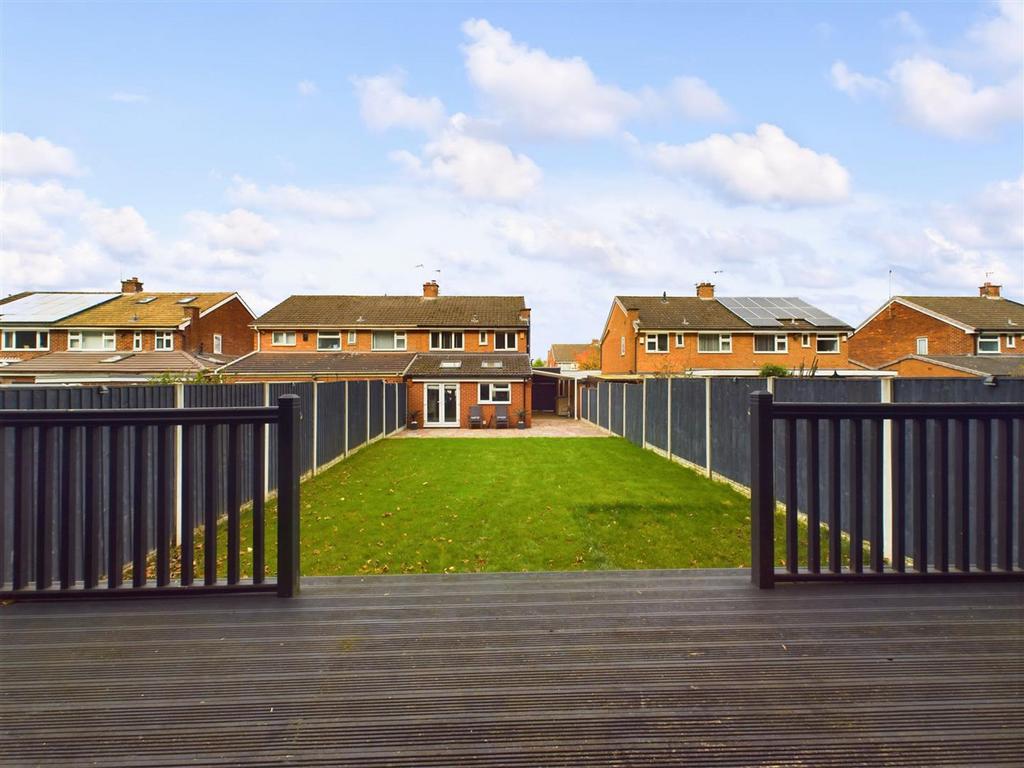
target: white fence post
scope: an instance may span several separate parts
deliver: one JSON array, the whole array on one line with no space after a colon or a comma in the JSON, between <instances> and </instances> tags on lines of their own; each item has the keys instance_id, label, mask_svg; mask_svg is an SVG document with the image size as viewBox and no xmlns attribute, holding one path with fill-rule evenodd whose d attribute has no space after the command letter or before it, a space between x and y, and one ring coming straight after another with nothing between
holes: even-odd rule
<instances>
[{"instance_id":1,"label":"white fence post","mask_svg":"<svg viewBox=\"0 0 1024 768\"><path fill-rule=\"evenodd\" d=\"M882 421L882 485L883 549L885 557L892 561L892 530L893 496L894 492L893 483L892 448L892 421L887 419ZM892 403L893 388L891 379L879 379L880 391L880 402L885 403Z\"/></svg>"},{"instance_id":2,"label":"white fence post","mask_svg":"<svg viewBox=\"0 0 1024 768\"><path fill-rule=\"evenodd\" d=\"M370 381L366 380L366 417L365 444L368 445L371 440L370 430L371 422L371 390Z\"/></svg>"},{"instance_id":3,"label":"white fence post","mask_svg":"<svg viewBox=\"0 0 1024 768\"><path fill-rule=\"evenodd\" d=\"M705 397L706 401L705 416L705 440L706 444L705 457L706 470L709 478L713 477L712 464L712 420L711 416L712 400L712 378L709 376L705 378Z\"/></svg>"}]
</instances>

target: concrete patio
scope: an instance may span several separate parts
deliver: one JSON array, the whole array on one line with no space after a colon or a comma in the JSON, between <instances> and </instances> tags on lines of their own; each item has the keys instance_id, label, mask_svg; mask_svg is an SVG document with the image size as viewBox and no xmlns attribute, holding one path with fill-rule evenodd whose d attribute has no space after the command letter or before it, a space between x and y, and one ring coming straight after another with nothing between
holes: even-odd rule
<instances>
[{"instance_id":1,"label":"concrete patio","mask_svg":"<svg viewBox=\"0 0 1024 768\"><path fill-rule=\"evenodd\" d=\"M417 430L403 430L394 436L398 438L440 438L445 437L474 438L585 437L609 437L609 433L584 420L578 420L547 414L534 413L533 424L529 429L519 430L513 425L506 429L488 428L484 429L456 428L421 428Z\"/></svg>"}]
</instances>

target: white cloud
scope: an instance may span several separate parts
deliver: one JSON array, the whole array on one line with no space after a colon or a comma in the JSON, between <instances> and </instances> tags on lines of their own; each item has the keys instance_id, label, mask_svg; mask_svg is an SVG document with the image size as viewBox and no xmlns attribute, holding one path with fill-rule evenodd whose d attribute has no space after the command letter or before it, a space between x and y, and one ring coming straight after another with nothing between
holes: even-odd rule
<instances>
[{"instance_id":1,"label":"white cloud","mask_svg":"<svg viewBox=\"0 0 1024 768\"><path fill-rule=\"evenodd\" d=\"M457 114L451 120L447 128L424 146L421 157L406 151L393 152L390 157L413 175L445 183L466 197L499 201L514 201L524 198L535 190L542 178L542 171L527 155L514 153L509 147L498 142L465 134L465 115Z\"/></svg>"},{"instance_id":2,"label":"white cloud","mask_svg":"<svg viewBox=\"0 0 1024 768\"><path fill-rule=\"evenodd\" d=\"M91 235L99 245L119 254L141 253L147 251L153 245L154 237L145 220L134 207L126 206L118 209L98 208L86 212L83 216L83 222Z\"/></svg>"},{"instance_id":3,"label":"white cloud","mask_svg":"<svg viewBox=\"0 0 1024 768\"><path fill-rule=\"evenodd\" d=\"M297 90L300 95L307 96L315 95L320 92L318 87L312 80L302 80L297 83Z\"/></svg>"},{"instance_id":4,"label":"white cloud","mask_svg":"<svg viewBox=\"0 0 1024 768\"><path fill-rule=\"evenodd\" d=\"M967 40L977 47L984 57L993 62L1018 66L1024 58L1024 4L1017 0L1001 0L993 4L997 10L996 15L974 25L967 32Z\"/></svg>"},{"instance_id":5,"label":"white cloud","mask_svg":"<svg viewBox=\"0 0 1024 768\"><path fill-rule=\"evenodd\" d=\"M915 41L922 41L926 39L927 35L926 31L921 27L910 12L903 10L894 15L891 19L888 20L888 24L898 29L905 35Z\"/></svg>"},{"instance_id":6,"label":"white cloud","mask_svg":"<svg viewBox=\"0 0 1024 768\"><path fill-rule=\"evenodd\" d=\"M1020 121L1024 108L1024 83L1020 76L1000 85L977 87L969 77L951 71L937 61L921 57L897 61L890 71L889 76L900 95L906 116L912 122L948 138L967 138L986 134L1004 121Z\"/></svg>"},{"instance_id":7,"label":"white cloud","mask_svg":"<svg viewBox=\"0 0 1024 768\"><path fill-rule=\"evenodd\" d=\"M21 133L0 133L0 171L6 177L40 177L75 176L81 172L71 150L57 145L41 137L33 139Z\"/></svg>"},{"instance_id":8,"label":"white cloud","mask_svg":"<svg viewBox=\"0 0 1024 768\"><path fill-rule=\"evenodd\" d=\"M807 205L838 203L849 196L849 173L832 155L821 154L801 146L785 135L781 128L770 124L761 124L753 135L737 133L731 135L715 134L701 141L684 145L658 144L648 152L651 161L664 172L691 177L707 183L734 199L747 202Z\"/></svg>"},{"instance_id":9,"label":"white cloud","mask_svg":"<svg viewBox=\"0 0 1024 768\"><path fill-rule=\"evenodd\" d=\"M227 193L229 199L234 203L272 212L298 215L306 217L344 220L365 218L373 215L373 209L365 200L353 195L333 191L304 188L292 185L262 187L237 175Z\"/></svg>"},{"instance_id":10,"label":"white cloud","mask_svg":"<svg viewBox=\"0 0 1024 768\"><path fill-rule=\"evenodd\" d=\"M732 112L716 91L700 78L694 77L678 77L673 80L667 91L670 101L687 117L699 120L729 120L732 116Z\"/></svg>"},{"instance_id":11,"label":"white cloud","mask_svg":"<svg viewBox=\"0 0 1024 768\"><path fill-rule=\"evenodd\" d=\"M275 242L280 234L279 230L259 215L244 209L235 209L225 214L215 214L205 211L194 211L186 214L186 220L203 240L216 248L243 251L262 251Z\"/></svg>"},{"instance_id":12,"label":"white cloud","mask_svg":"<svg viewBox=\"0 0 1024 768\"><path fill-rule=\"evenodd\" d=\"M122 91L113 92L109 97L111 101L128 104L145 103L149 101L149 97L145 94L140 92Z\"/></svg>"},{"instance_id":13,"label":"white cloud","mask_svg":"<svg viewBox=\"0 0 1024 768\"><path fill-rule=\"evenodd\" d=\"M880 79L864 75L850 70L843 61L836 61L832 66L830 73L833 86L838 90L843 92L856 99L865 94L883 95L887 92L889 87L887 83Z\"/></svg>"},{"instance_id":14,"label":"white cloud","mask_svg":"<svg viewBox=\"0 0 1024 768\"><path fill-rule=\"evenodd\" d=\"M431 132L443 124L445 119L445 110L441 101L435 97L425 98L409 96L404 90L404 76L396 74L351 79L359 96L361 117L372 130L385 130L391 128L408 128Z\"/></svg>"}]
</instances>

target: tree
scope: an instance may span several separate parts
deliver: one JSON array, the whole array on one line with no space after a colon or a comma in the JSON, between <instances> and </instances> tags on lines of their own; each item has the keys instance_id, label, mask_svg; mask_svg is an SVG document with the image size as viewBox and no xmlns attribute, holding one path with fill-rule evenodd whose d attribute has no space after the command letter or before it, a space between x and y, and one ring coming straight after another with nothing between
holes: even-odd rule
<instances>
[{"instance_id":1,"label":"tree","mask_svg":"<svg viewBox=\"0 0 1024 768\"><path fill-rule=\"evenodd\" d=\"M532 367L537 368L541 368L545 367L545 361L537 357L532 363Z\"/></svg>"},{"instance_id":2,"label":"tree","mask_svg":"<svg viewBox=\"0 0 1024 768\"><path fill-rule=\"evenodd\" d=\"M600 352L596 346L590 346L587 350L576 356L577 370L599 370L601 365Z\"/></svg>"},{"instance_id":3,"label":"tree","mask_svg":"<svg viewBox=\"0 0 1024 768\"><path fill-rule=\"evenodd\" d=\"M768 378L773 377L786 377L790 375L790 371L785 367L780 365L769 363L765 363L760 369L758 374L759 376Z\"/></svg>"}]
</instances>

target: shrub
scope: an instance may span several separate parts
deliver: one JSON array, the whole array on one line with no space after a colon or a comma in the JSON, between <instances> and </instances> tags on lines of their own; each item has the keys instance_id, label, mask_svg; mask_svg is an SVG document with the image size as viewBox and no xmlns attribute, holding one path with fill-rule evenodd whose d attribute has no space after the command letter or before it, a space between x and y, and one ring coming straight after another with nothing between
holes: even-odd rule
<instances>
[{"instance_id":1,"label":"shrub","mask_svg":"<svg viewBox=\"0 0 1024 768\"><path fill-rule=\"evenodd\" d=\"M759 371L759 377L786 377L790 375L790 371L786 367L775 364L767 363L762 366Z\"/></svg>"}]
</instances>

